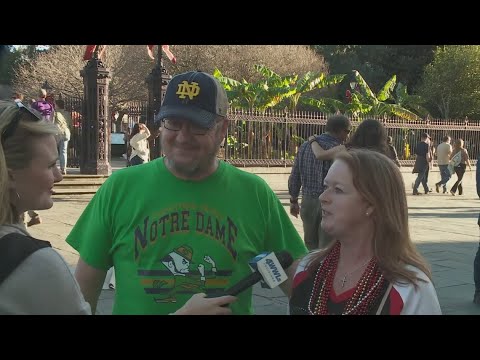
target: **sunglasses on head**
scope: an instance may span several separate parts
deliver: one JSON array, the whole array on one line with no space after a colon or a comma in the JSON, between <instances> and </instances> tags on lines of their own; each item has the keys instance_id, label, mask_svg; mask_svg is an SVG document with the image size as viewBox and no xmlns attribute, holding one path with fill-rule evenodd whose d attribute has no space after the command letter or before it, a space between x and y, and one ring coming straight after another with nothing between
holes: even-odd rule
<instances>
[{"instance_id":1,"label":"sunglasses on head","mask_svg":"<svg viewBox=\"0 0 480 360\"><path fill-rule=\"evenodd\" d=\"M1 139L2 143L8 138L13 135L15 131L22 116L22 112L30 114L29 118L33 121L38 121L42 120L41 114L34 110L27 108L21 101L16 101L15 103L18 109L18 111L14 118L3 130L1 135Z\"/></svg>"}]
</instances>

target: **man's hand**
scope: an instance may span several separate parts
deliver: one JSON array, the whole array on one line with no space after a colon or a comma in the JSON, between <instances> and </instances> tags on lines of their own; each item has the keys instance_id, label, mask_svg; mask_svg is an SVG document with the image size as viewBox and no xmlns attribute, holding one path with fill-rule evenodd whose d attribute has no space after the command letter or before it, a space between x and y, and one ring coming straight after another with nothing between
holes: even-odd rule
<instances>
[{"instance_id":1,"label":"man's hand","mask_svg":"<svg viewBox=\"0 0 480 360\"><path fill-rule=\"evenodd\" d=\"M188 300L183 307L176 311L173 315L231 315L232 312L230 308L222 306L232 303L238 299L233 296L228 295L215 298L206 298L206 293L197 293Z\"/></svg>"},{"instance_id":2,"label":"man's hand","mask_svg":"<svg viewBox=\"0 0 480 360\"><path fill-rule=\"evenodd\" d=\"M298 218L299 213L300 211L300 207L298 203L298 202L294 203L290 203L290 214L295 217Z\"/></svg>"}]
</instances>

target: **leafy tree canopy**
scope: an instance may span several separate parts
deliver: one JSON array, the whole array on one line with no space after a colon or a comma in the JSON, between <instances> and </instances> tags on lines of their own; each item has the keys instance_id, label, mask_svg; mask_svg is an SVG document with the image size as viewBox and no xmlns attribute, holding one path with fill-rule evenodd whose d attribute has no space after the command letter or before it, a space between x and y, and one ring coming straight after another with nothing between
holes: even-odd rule
<instances>
[{"instance_id":1,"label":"leafy tree canopy","mask_svg":"<svg viewBox=\"0 0 480 360\"><path fill-rule=\"evenodd\" d=\"M446 119L451 118L462 118L466 116L473 118L480 118L480 46L476 45L448 45L450 46L439 47L435 53L433 62L427 66L423 81L423 85L420 89L420 95L428 101L433 111L433 116L439 116Z\"/></svg>"}]
</instances>

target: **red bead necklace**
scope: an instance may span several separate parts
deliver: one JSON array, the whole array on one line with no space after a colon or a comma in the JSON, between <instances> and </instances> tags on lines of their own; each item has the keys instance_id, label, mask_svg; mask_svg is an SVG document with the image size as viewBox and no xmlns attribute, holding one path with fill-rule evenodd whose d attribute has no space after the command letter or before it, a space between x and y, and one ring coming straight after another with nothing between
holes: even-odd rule
<instances>
[{"instance_id":1,"label":"red bead necklace","mask_svg":"<svg viewBox=\"0 0 480 360\"><path fill-rule=\"evenodd\" d=\"M381 295L384 282L386 281L377 264L374 257L369 262L367 267L359 281L352 296L348 300L342 313L343 316L349 314L354 315L368 314ZM327 306L331 291L333 287L333 282L338 265L341 245L338 241L319 267L316 273L310 298L308 304L308 309L311 315L328 315L328 310Z\"/></svg>"}]
</instances>

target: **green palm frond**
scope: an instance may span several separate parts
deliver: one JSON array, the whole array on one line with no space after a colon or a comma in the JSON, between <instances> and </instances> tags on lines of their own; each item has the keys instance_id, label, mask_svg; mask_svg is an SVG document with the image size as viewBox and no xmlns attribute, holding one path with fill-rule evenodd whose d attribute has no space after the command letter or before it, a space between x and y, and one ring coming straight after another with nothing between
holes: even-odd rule
<instances>
[{"instance_id":1,"label":"green palm frond","mask_svg":"<svg viewBox=\"0 0 480 360\"><path fill-rule=\"evenodd\" d=\"M396 75L393 75L385 84L379 92L376 98L380 101L384 101L388 100L391 96L391 94L395 87L396 83Z\"/></svg>"},{"instance_id":2,"label":"green palm frond","mask_svg":"<svg viewBox=\"0 0 480 360\"><path fill-rule=\"evenodd\" d=\"M357 82L362 90L364 91L365 95L368 99L369 100L373 102L378 101L375 95L370 88L363 78L357 70L353 70L354 75Z\"/></svg>"},{"instance_id":3,"label":"green palm frond","mask_svg":"<svg viewBox=\"0 0 480 360\"><path fill-rule=\"evenodd\" d=\"M304 97L300 97L299 102L306 105L309 105L318 109L322 112L330 113L334 113L338 111L342 111L342 112L347 110L347 105L342 102L335 99L327 98L316 99L308 97L302 96Z\"/></svg>"},{"instance_id":4,"label":"green palm frond","mask_svg":"<svg viewBox=\"0 0 480 360\"><path fill-rule=\"evenodd\" d=\"M256 65L258 64L254 65L254 69L266 78L272 78L277 79L275 78L280 78L280 75L279 75L270 69L263 65Z\"/></svg>"},{"instance_id":5,"label":"green palm frond","mask_svg":"<svg viewBox=\"0 0 480 360\"><path fill-rule=\"evenodd\" d=\"M419 116L412 112L398 105L394 104L390 104L391 107L390 112L399 117L407 120L414 121L422 120Z\"/></svg>"}]
</instances>

